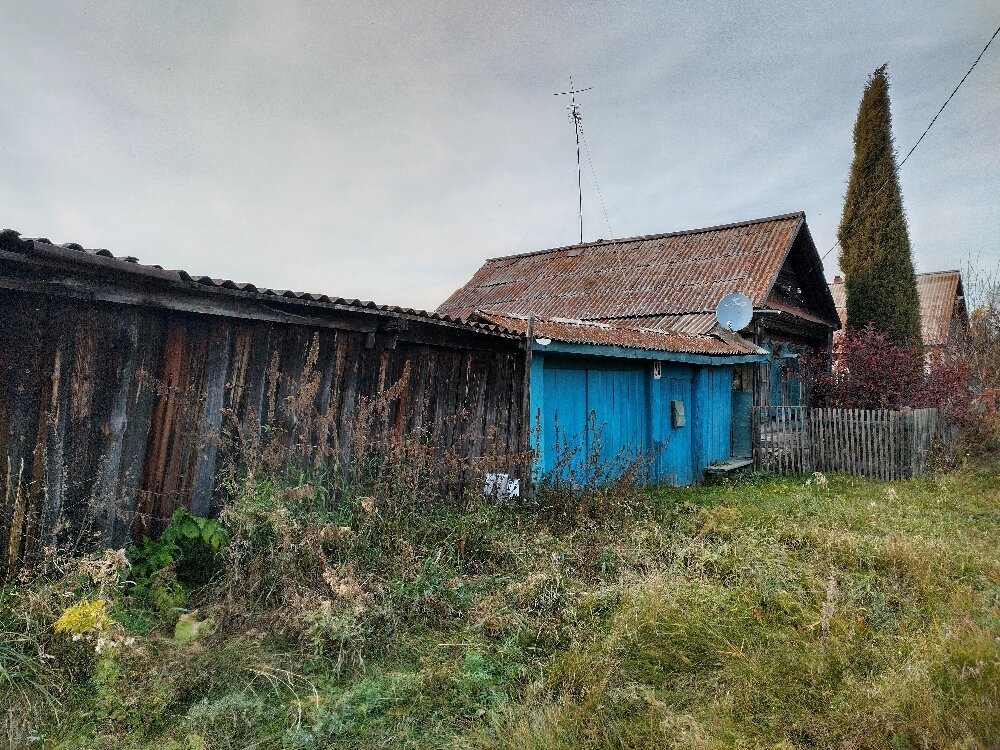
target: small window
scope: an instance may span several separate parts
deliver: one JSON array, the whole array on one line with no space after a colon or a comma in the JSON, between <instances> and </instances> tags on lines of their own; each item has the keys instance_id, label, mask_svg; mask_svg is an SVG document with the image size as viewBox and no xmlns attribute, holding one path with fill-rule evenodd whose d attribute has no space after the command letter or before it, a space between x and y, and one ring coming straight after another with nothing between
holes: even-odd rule
<instances>
[{"instance_id":1,"label":"small window","mask_svg":"<svg viewBox=\"0 0 1000 750\"><path fill-rule=\"evenodd\" d=\"M681 400L671 400L671 414L672 426L676 428L685 427L685 415L684 402Z\"/></svg>"}]
</instances>

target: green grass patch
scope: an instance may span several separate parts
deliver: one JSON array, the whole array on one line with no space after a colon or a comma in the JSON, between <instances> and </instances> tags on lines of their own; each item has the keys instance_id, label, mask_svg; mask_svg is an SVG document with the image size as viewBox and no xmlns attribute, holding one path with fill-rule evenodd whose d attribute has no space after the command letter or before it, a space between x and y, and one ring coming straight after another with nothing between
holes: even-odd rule
<instances>
[{"instance_id":1,"label":"green grass patch","mask_svg":"<svg viewBox=\"0 0 1000 750\"><path fill-rule=\"evenodd\" d=\"M536 508L496 507L471 499L462 507L416 507L371 496L334 503L323 486L260 481L239 487L221 520L227 535L207 583L144 550L141 582L135 583L121 558L9 589L0 595L0 686L8 712L4 735L13 746L43 748L508 748L520 750L567 748L991 748L1000 736L1000 469L985 466L908 482L879 483L838 476L797 479L757 476L695 488L648 490L570 516ZM74 640L53 628L68 607L101 599L110 625ZM184 642L173 637L181 615L197 634Z\"/></svg>"}]
</instances>

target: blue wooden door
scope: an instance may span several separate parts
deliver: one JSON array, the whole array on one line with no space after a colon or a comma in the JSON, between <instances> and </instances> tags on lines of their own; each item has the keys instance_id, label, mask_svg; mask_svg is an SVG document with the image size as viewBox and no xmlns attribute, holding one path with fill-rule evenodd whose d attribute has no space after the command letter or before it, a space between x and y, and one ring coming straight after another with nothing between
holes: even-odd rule
<instances>
[{"instance_id":1,"label":"blue wooden door","mask_svg":"<svg viewBox=\"0 0 1000 750\"><path fill-rule=\"evenodd\" d=\"M657 431L663 442L657 460L657 480L668 484L681 485L691 484L694 480L692 461L692 424L693 420L692 397L692 383L690 374L680 374L676 376L665 375L660 381L661 395L661 408L657 418L661 421ZM672 401L680 401L684 406L684 425L676 425L671 406Z\"/></svg>"},{"instance_id":2,"label":"blue wooden door","mask_svg":"<svg viewBox=\"0 0 1000 750\"><path fill-rule=\"evenodd\" d=\"M618 476L647 452L647 425L646 370L637 369L588 369L588 407L593 423L592 442L590 448L594 453L600 471L609 476Z\"/></svg>"},{"instance_id":3,"label":"blue wooden door","mask_svg":"<svg viewBox=\"0 0 1000 750\"><path fill-rule=\"evenodd\" d=\"M753 393L749 391L735 390L732 393L732 448L731 453L732 457L748 458L752 456L752 401Z\"/></svg>"},{"instance_id":4,"label":"blue wooden door","mask_svg":"<svg viewBox=\"0 0 1000 750\"><path fill-rule=\"evenodd\" d=\"M580 483L592 481L597 476L605 478L621 474L629 465L648 450L648 428L647 375L644 367L606 367L568 362L550 365L547 361L544 376L543 443L542 470L559 480Z\"/></svg>"},{"instance_id":5,"label":"blue wooden door","mask_svg":"<svg viewBox=\"0 0 1000 750\"><path fill-rule=\"evenodd\" d=\"M546 367L544 373L544 399L545 407L542 419L543 442L542 469L546 473L555 472L559 480L565 482L580 481L579 476L584 470L588 448L587 370L583 369L558 368Z\"/></svg>"}]
</instances>

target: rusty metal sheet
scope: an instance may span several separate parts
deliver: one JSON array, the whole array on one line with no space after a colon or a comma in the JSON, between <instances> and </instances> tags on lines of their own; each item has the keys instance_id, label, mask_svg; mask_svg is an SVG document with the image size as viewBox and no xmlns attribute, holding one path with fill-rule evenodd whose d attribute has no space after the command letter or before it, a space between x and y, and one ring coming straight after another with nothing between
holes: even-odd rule
<instances>
[{"instance_id":1,"label":"rusty metal sheet","mask_svg":"<svg viewBox=\"0 0 1000 750\"><path fill-rule=\"evenodd\" d=\"M944 346L947 342L951 333L955 314L962 316L966 315L964 300L964 294L960 271L956 270L917 274L916 279L920 305L922 337L924 345L930 347ZM846 328L847 322L846 297L846 285L841 277L837 276L829 286L842 327Z\"/></svg>"},{"instance_id":2,"label":"rusty metal sheet","mask_svg":"<svg viewBox=\"0 0 1000 750\"><path fill-rule=\"evenodd\" d=\"M961 315L965 312L960 271L954 270L934 273L917 274L917 287L920 300L922 333L925 346L942 346L947 343L952 329L954 315L957 309Z\"/></svg>"},{"instance_id":3,"label":"rusty metal sheet","mask_svg":"<svg viewBox=\"0 0 1000 750\"><path fill-rule=\"evenodd\" d=\"M439 307L437 312L459 317L469 316L476 310L502 311L509 314L582 319L632 318L641 316L710 313L720 298L728 292L742 291L758 305L762 305L804 222L804 213L792 214L704 229L590 243L488 260L472 279Z\"/></svg>"},{"instance_id":4,"label":"rusty metal sheet","mask_svg":"<svg viewBox=\"0 0 1000 750\"><path fill-rule=\"evenodd\" d=\"M712 355L762 354L766 352L740 336L733 334L691 334L605 322L539 318L533 320L534 336L545 337L559 342L587 344L601 346L614 346L655 351ZM528 318L494 313L478 313L486 320L521 333L527 333Z\"/></svg>"}]
</instances>

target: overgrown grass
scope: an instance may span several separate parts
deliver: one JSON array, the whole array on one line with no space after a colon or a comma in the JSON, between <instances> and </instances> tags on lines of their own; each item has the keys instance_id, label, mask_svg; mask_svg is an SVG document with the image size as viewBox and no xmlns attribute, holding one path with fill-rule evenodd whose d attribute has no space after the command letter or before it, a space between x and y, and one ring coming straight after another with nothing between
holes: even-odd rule
<instances>
[{"instance_id":1,"label":"overgrown grass","mask_svg":"<svg viewBox=\"0 0 1000 750\"><path fill-rule=\"evenodd\" d=\"M125 564L86 567L4 591L0 603L0 687L8 713L4 738L11 746L75 748L518 748L990 748L1000 739L1000 471L994 466L885 485L841 476L790 480L763 476L701 488L650 490L565 513L565 497L527 509L469 498L462 508L365 496L333 502L322 484L289 487L267 477L232 486L234 499L222 518L229 534L220 573L212 582L165 603L129 580ZM100 596L119 631L98 654L92 636L72 641L52 628L66 607ZM175 639L177 620L205 624L197 638Z\"/></svg>"}]
</instances>

